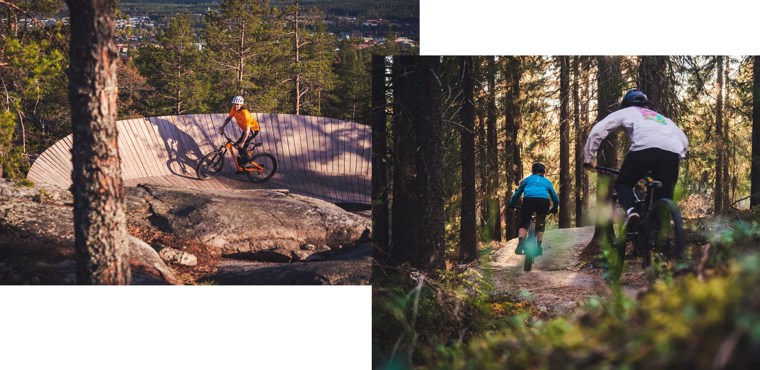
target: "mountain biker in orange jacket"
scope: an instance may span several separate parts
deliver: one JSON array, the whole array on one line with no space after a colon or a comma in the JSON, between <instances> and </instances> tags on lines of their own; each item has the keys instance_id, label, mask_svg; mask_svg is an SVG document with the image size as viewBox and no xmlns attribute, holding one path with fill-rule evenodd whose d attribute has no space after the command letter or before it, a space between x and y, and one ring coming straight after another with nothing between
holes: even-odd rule
<instances>
[{"instance_id":1,"label":"mountain biker in orange jacket","mask_svg":"<svg viewBox=\"0 0 760 370\"><path fill-rule=\"evenodd\" d=\"M249 157L247 148L250 143L259 133L259 125L250 112L244 105L244 100L242 96L235 96L232 100L232 106L228 116L225 120L224 125L218 130L219 134L223 132L227 124L234 118L242 131L242 134L235 144L239 151L239 155L242 159L242 165L246 168L250 168L252 165ZM238 172L238 174L242 174L244 172Z\"/></svg>"},{"instance_id":2,"label":"mountain biker in orange jacket","mask_svg":"<svg viewBox=\"0 0 760 370\"><path fill-rule=\"evenodd\" d=\"M646 95L637 88L627 91L620 104L620 109L601 120L592 129L584 148L584 166L595 168L595 157L600 144L611 132L620 127L624 128L631 139L631 147L622 164L615 188L620 203L626 211L626 225L630 226L638 222L640 216L635 207L635 196L633 190L635 183L651 172L651 177L661 182L663 186L654 190L653 201L663 198L672 199L679 172L679 160L684 158L688 150L688 139L681 129L670 119L648 108L649 102Z\"/></svg>"},{"instance_id":3,"label":"mountain biker in orange jacket","mask_svg":"<svg viewBox=\"0 0 760 370\"><path fill-rule=\"evenodd\" d=\"M536 212L536 238L538 247L538 251L537 255L542 255L542 242L545 226L545 217L548 212L556 213L559 205L559 199L550 181L544 177L546 169L542 163L537 162L532 165L532 175L522 180L518 188L508 203L508 207L514 207L521 195L525 194L520 212L520 221L518 235L518 245L515 251L516 254L524 254L524 241L526 237L532 214ZM549 198L550 196L554 206L549 210Z\"/></svg>"}]
</instances>

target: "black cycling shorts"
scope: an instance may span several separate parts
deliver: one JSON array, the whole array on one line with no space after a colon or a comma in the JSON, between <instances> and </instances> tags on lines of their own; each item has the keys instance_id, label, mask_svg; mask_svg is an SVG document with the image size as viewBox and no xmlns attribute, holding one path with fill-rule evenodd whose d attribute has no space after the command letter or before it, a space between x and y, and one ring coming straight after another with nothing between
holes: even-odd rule
<instances>
[{"instance_id":1,"label":"black cycling shorts","mask_svg":"<svg viewBox=\"0 0 760 370\"><path fill-rule=\"evenodd\" d=\"M535 211L536 214L536 232L543 232L545 228L545 218L550 206L550 200L545 198L523 198L523 202L521 207L519 228L529 229L528 228L530 224L531 216Z\"/></svg>"}]
</instances>

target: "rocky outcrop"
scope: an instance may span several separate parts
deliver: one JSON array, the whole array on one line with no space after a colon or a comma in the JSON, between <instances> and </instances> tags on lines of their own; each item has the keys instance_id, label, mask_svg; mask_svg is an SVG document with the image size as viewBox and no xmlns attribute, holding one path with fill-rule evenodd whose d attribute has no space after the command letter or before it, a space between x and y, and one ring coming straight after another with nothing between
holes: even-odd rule
<instances>
[{"instance_id":1,"label":"rocky outcrop","mask_svg":"<svg viewBox=\"0 0 760 370\"><path fill-rule=\"evenodd\" d=\"M69 193L60 191L56 192L43 188L17 188L5 181L0 181L0 254L6 262L0 269L0 284L76 284L76 271L73 223L73 209L70 205L71 197ZM141 284L179 284L178 280L152 247L140 240L130 236L130 265L132 272L132 283Z\"/></svg>"},{"instance_id":2,"label":"rocky outcrop","mask_svg":"<svg viewBox=\"0 0 760 370\"><path fill-rule=\"evenodd\" d=\"M267 285L324 285L369 284L371 280L371 243L364 243L348 248L329 260L316 262L304 262L290 263L286 265L278 264L270 264L260 265L238 261L225 261L220 265L217 273L207 278L208 283L230 285L240 284Z\"/></svg>"},{"instance_id":3,"label":"rocky outcrop","mask_svg":"<svg viewBox=\"0 0 760 370\"><path fill-rule=\"evenodd\" d=\"M177 189L152 185L141 185L127 190L132 199L129 203L130 213L141 214L148 213L151 224L165 232L171 233L182 238L197 240L204 244L218 249L222 255L275 262L291 262L319 259L319 255L328 255L342 248L369 238L370 219L347 212L332 204L315 199L276 190L203 190ZM142 204L134 199L143 199Z\"/></svg>"},{"instance_id":4,"label":"rocky outcrop","mask_svg":"<svg viewBox=\"0 0 760 370\"><path fill-rule=\"evenodd\" d=\"M130 237L130 261L134 284L178 284L177 271L183 272L181 276L206 277L211 283L232 284L368 284L370 275L370 253L357 254L360 245L368 246L371 222L369 218L353 214L327 202L275 190L200 190L176 189L151 185L126 188L127 217L130 228L137 236L145 229L144 241ZM5 180L0 181L0 284L75 284L74 242L72 198L68 191L40 186L33 188L18 188ZM194 253L208 250L214 253L195 256L186 252L181 242L194 244ZM161 246L154 235L170 235L173 242Z\"/></svg>"}]
</instances>

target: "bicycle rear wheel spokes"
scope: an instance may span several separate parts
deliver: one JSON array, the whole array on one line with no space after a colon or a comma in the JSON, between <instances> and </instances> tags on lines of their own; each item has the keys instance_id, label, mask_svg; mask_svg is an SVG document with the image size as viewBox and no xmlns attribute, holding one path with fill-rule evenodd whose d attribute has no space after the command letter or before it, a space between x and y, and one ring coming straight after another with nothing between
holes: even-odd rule
<instances>
[{"instance_id":1,"label":"bicycle rear wheel spokes","mask_svg":"<svg viewBox=\"0 0 760 370\"><path fill-rule=\"evenodd\" d=\"M644 253L642 264L646 271L650 281L670 275L681 267L685 245L682 219L679 209L671 199L660 199L652 205L646 225L646 235L647 247Z\"/></svg>"},{"instance_id":2,"label":"bicycle rear wheel spokes","mask_svg":"<svg viewBox=\"0 0 760 370\"><path fill-rule=\"evenodd\" d=\"M270 153L259 153L252 157L251 161L255 168L246 171L246 174L250 181L257 183L262 183L269 180L275 173L277 169L277 161Z\"/></svg>"},{"instance_id":3,"label":"bicycle rear wheel spokes","mask_svg":"<svg viewBox=\"0 0 760 370\"><path fill-rule=\"evenodd\" d=\"M222 170L224 162L224 154L220 151L214 151L204 156L199 162L196 168L196 173L198 178L202 180L210 179L218 174Z\"/></svg>"}]
</instances>

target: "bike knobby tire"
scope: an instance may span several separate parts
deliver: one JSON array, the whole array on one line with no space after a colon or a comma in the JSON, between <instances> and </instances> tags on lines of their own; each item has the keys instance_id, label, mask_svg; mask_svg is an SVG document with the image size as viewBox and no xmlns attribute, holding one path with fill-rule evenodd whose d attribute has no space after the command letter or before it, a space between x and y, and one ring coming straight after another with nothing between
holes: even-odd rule
<instances>
[{"instance_id":1,"label":"bike knobby tire","mask_svg":"<svg viewBox=\"0 0 760 370\"><path fill-rule=\"evenodd\" d=\"M605 256L605 271L604 276L606 281L611 282L618 282L621 276L624 268L626 246L627 242L626 237L626 232L621 222L619 223L611 223L605 226L606 227L607 239L610 244L607 256Z\"/></svg>"},{"instance_id":2,"label":"bike knobby tire","mask_svg":"<svg viewBox=\"0 0 760 370\"><path fill-rule=\"evenodd\" d=\"M536 237L535 224L531 224L528 235L525 241L524 252L525 254L524 271L527 272L531 271L532 265L534 261L535 255L537 248L537 241Z\"/></svg>"},{"instance_id":3,"label":"bike knobby tire","mask_svg":"<svg viewBox=\"0 0 760 370\"><path fill-rule=\"evenodd\" d=\"M659 276L660 268L662 264L674 265L682 260L685 247L685 242L682 217L679 209L671 199L659 199L653 204L647 220L646 229L647 248L645 249L642 264L644 268L652 267Z\"/></svg>"},{"instance_id":4,"label":"bike knobby tire","mask_svg":"<svg viewBox=\"0 0 760 370\"><path fill-rule=\"evenodd\" d=\"M264 168L262 172L254 171L246 171L246 174L249 180L255 183L262 183L268 181L275 173L277 169L277 162L274 156L268 153L260 153L255 155L251 158L251 162L256 163Z\"/></svg>"},{"instance_id":5,"label":"bike knobby tire","mask_svg":"<svg viewBox=\"0 0 760 370\"><path fill-rule=\"evenodd\" d=\"M198 178L202 180L206 180L212 178L218 174L222 170L224 163L224 154L220 151L215 151L205 155L199 162L196 168L196 173Z\"/></svg>"}]
</instances>

